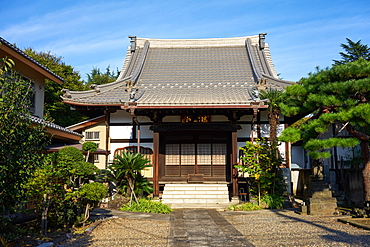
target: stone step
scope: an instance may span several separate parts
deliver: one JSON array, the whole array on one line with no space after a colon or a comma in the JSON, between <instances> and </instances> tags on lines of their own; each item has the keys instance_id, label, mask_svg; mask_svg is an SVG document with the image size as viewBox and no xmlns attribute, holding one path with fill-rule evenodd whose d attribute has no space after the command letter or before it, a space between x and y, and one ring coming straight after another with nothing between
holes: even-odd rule
<instances>
[{"instance_id":1,"label":"stone step","mask_svg":"<svg viewBox=\"0 0 370 247\"><path fill-rule=\"evenodd\" d=\"M217 206L220 204L224 205L229 204L229 196L227 184L166 184L162 196L162 202L169 205L172 205L178 208L185 204L190 205L196 204L193 206L198 207L201 205L209 205L206 207L210 207L210 205Z\"/></svg>"}]
</instances>

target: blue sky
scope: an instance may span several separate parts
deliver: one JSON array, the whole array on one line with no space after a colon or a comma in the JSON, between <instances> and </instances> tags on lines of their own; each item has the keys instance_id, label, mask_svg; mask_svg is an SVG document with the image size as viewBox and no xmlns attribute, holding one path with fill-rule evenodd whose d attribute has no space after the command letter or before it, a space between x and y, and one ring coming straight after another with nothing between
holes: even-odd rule
<instances>
[{"instance_id":1,"label":"blue sky","mask_svg":"<svg viewBox=\"0 0 370 247\"><path fill-rule=\"evenodd\" d=\"M39 51L49 51L58 56L62 56L64 62L76 68L84 79L94 66L103 70L108 66L115 70L122 67L129 40L127 36L131 35L150 38L214 38L247 36L267 32L266 41L269 45L276 70L284 80L296 81L315 70L316 65L322 68L332 65L332 59L339 59L340 43L346 43L347 37L355 41L361 40L363 44L370 44L370 3L366 0L302 0L298 1L290 0L269 1L265 0L147 0L114 1L94 0L65 0L61 1L43 0L3 0L0 10L0 36L21 48L31 47Z\"/></svg>"}]
</instances>

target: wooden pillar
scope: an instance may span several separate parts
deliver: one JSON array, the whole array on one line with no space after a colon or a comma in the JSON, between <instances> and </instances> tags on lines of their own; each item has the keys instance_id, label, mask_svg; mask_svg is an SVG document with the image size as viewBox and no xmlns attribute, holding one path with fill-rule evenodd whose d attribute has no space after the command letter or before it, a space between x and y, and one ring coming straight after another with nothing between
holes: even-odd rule
<instances>
[{"instance_id":1,"label":"wooden pillar","mask_svg":"<svg viewBox=\"0 0 370 247\"><path fill-rule=\"evenodd\" d=\"M237 169L233 166L237 165L238 151L237 132L235 131L236 132L232 132L232 156L231 169L233 194L233 197L238 195L238 190L237 177L238 173Z\"/></svg>"},{"instance_id":2,"label":"wooden pillar","mask_svg":"<svg viewBox=\"0 0 370 247\"><path fill-rule=\"evenodd\" d=\"M105 121L106 131L105 135L106 134L105 138L106 138L105 142L105 146L104 149L108 152L109 148L110 134L110 111L109 113L106 109L104 112L105 116ZM108 165L108 154L107 152L105 155L105 169L107 169Z\"/></svg>"},{"instance_id":3,"label":"wooden pillar","mask_svg":"<svg viewBox=\"0 0 370 247\"><path fill-rule=\"evenodd\" d=\"M153 132L153 156L154 154L153 160L154 164L153 165L153 182L154 196L159 196L159 132Z\"/></svg>"}]
</instances>

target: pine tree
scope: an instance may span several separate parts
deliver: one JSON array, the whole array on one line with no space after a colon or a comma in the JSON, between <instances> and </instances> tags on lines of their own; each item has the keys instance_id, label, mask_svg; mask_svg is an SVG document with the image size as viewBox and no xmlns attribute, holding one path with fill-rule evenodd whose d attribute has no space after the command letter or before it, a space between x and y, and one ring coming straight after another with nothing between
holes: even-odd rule
<instances>
[{"instance_id":1,"label":"pine tree","mask_svg":"<svg viewBox=\"0 0 370 247\"><path fill-rule=\"evenodd\" d=\"M119 74L119 72L117 69L117 73L114 72L110 70L110 67L108 66L105 73L102 73L99 68L96 68L94 67L89 74L87 74L88 79L86 85L89 86L93 84L99 85L106 84L112 82L116 80Z\"/></svg>"},{"instance_id":2,"label":"pine tree","mask_svg":"<svg viewBox=\"0 0 370 247\"><path fill-rule=\"evenodd\" d=\"M350 63L339 65L312 73L308 78L301 79L298 84L293 85L286 88L286 102L280 105L283 114L287 116L292 116L301 117L302 119L293 125L284 130L279 140L289 142L303 141L303 148L309 151L310 158L319 159L324 159L330 157L329 149L333 147L353 147L360 144L363 158L363 170L364 196L365 201L370 201L370 152L369 143L370 137L369 133L370 121L370 62L360 58L359 60ZM332 124L336 124L340 128L346 129L352 137L348 138L339 138L335 136L327 139L323 139L322 135L327 132Z\"/></svg>"},{"instance_id":3,"label":"pine tree","mask_svg":"<svg viewBox=\"0 0 370 247\"><path fill-rule=\"evenodd\" d=\"M340 54L342 58L341 60L333 60L334 64L332 65L337 65L344 64L355 61L361 58L370 61L370 49L367 45L361 44L361 40L355 42L348 38L346 38L348 44L341 43L341 47L346 51L344 52L340 52Z\"/></svg>"}]
</instances>

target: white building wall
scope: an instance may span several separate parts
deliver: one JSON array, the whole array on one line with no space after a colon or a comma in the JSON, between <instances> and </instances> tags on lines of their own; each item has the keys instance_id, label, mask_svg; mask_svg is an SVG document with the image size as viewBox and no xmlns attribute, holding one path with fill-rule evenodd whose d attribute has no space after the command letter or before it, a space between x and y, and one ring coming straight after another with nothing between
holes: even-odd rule
<instances>
[{"instance_id":1,"label":"white building wall","mask_svg":"<svg viewBox=\"0 0 370 247\"><path fill-rule=\"evenodd\" d=\"M241 124L240 123L241 129L237 131L238 137L241 138L250 138L251 136L250 137L251 129L251 125L249 124Z\"/></svg>"},{"instance_id":2,"label":"white building wall","mask_svg":"<svg viewBox=\"0 0 370 247\"><path fill-rule=\"evenodd\" d=\"M45 84L42 82L40 82L34 81L34 91L35 95L34 110L34 115L40 117L38 118L43 118L44 112L44 92Z\"/></svg>"},{"instance_id":3,"label":"white building wall","mask_svg":"<svg viewBox=\"0 0 370 247\"><path fill-rule=\"evenodd\" d=\"M101 123L94 125L90 126L83 131L81 132L84 136L82 140L81 139L82 143L88 141L90 141L98 144L98 147L105 150L109 150L109 147L106 146L106 128L105 123ZM104 155L99 155L97 156L97 160L96 162L94 158L94 164L100 169L105 169L108 164L106 162L106 156ZM86 140L86 132L99 132L99 139Z\"/></svg>"},{"instance_id":4,"label":"white building wall","mask_svg":"<svg viewBox=\"0 0 370 247\"><path fill-rule=\"evenodd\" d=\"M150 126L148 125L142 125L140 126L141 138L153 138L153 132L154 131L150 130Z\"/></svg>"},{"instance_id":5,"label":"white building wall","mask_svg":"<svg viewBox=\"0 0 370 247\"><path fill-rule=\"evenodd\" d=\"M133 138L133 126L110 126L110 138L113 139L128 139Z\"/></svg>"}]
</instances>

